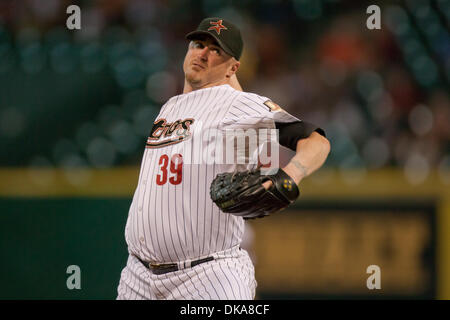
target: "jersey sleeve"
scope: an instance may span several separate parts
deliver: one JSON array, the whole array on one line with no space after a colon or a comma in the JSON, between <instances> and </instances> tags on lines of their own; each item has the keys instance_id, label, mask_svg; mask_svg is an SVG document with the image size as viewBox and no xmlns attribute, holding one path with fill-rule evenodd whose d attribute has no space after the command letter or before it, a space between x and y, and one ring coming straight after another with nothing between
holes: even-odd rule
<instances>
[{"instance_id":1,"label":"jersey sleeve","mask_svg":"<svg viewBox=\"0 0 450 320\"><path fill-rule=\"evenodd\" d=\"M285 111L279 106L268 98L250 93L242 93L235 101L228 111L222 122L223 126L231 129L240 128L245 130L251 128L258 129L263 128L279 130L279 144L296 152L297 140L309 137L310 134L315 131L324 136L325 136L324 130L313 124L299 119Z\"/></svg>"},{"instance_id":2,"label":"jersey sleeve","mask_svg":"<svg viewBox=\"0 0 450 320\"><path fill-rule=\"evenodd\" d=\"M225 127L232 128L240 128L244 129L251 128L275 128L274 115L264 103L264 102L270 99L254 94L242 93L239 96L230 107L222 123ZM292 121L296 121L293 118Z\"/></svg>"}]
</instances>

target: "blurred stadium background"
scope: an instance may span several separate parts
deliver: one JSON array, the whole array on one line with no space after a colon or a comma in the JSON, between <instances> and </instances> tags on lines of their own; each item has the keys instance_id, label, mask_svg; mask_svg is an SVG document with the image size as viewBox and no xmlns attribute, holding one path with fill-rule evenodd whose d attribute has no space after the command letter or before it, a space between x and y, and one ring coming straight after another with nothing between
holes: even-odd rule
<instances>
[{"instance_id":1,"label":"blurred stadium background","mask_svg":"<svg viewBox=\"0 0 450 320\"><path fill-rule=\"evenodd\" d=\"M243 89L269 97L295 116L322 125L332 143L332 152L323 169L302 183L302 199L287 214L249 224L249 247L255 259L259 298L403 298L450 299L450 47L450 0L396 1L307 0L190 0L101 0L97 1L33 0L1 0L0 7L0 244L2 259L0 278L0 299L112 299L127 255L123 232L146 138L159 109L168 98L181 92L183 84L182 62L188 44L183 36L207 16L224 16L242 27L245 45L239 76ZM66 289L66 267L71 264L80 265L82 272L82 290ZM373 264L381 266L382 290L368 290L366 267ZM81 30L68 30L66 9L71 3L81 7ZM381 30L368 30L366 8L374 3L381 7Z\"/></svg>"}]
</instances>

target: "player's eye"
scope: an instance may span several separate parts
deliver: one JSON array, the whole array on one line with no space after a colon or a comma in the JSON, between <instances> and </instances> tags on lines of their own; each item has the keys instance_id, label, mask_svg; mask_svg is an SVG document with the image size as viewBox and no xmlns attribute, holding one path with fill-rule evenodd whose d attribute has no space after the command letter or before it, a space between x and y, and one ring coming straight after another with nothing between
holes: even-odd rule
<instances>
[{"instance_id":1,"label":"player's eye","mask_svg":"<svg viewBox=\"0 0 450 320\"><path fill-rule=\"evenodd\" d=\"M221 54L220 50L217 48L212 48L211 51L216 55L220 56Z\"/></svg>"},{"instance_id":2,"label":"player's eye","mask_svg":"<svg viewBox=\"0 0 450 320\"><path fill-rule=\"evenodd\" d=\"M196 48L200 48L200 49L204 48L204 47L202 43L198 41L194 41L193 43L193 47Z\"/></svg>"}]
</instances>

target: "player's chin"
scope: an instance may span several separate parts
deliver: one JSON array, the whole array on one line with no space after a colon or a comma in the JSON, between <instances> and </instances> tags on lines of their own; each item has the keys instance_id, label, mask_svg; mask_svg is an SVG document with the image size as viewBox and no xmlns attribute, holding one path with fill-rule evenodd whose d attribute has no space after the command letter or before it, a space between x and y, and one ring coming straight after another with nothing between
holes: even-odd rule
<instances>
[{"instance_id":1,"label":"player's chin","mask_svg":"<svg viewBox=\"0 0 450 320\"><path fill-rule=\"evenodd\" d=\"M193 71L189 71L188 73L187 71L185 76L187 81L193 83L201 82L202 77L200 76L199 72Z\"/></svg>"},{"instance_id":2,"label":"player's chin","mask_svg":"<svg viewBox=\"0 0 450 320\"><path fill-rule=\"evenodd\" d=\"M194 65L192 66L190 66L189 70L189 74L190 72L193 76L197 76L202 73L203 73L204 69L198 66Z\"/></svg>"}]
</instances>

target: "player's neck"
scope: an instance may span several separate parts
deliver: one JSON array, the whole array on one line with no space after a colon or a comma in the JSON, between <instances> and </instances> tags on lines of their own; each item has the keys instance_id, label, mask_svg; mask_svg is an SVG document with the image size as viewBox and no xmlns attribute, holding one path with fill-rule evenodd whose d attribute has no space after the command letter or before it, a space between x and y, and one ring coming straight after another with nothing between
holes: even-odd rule
<instances>
[{"instance_id":1,"label":"player's neck","mask_svg":"<svg viewBox=\"0 0 450 320\"><path fill-rule=\"evenodd\" d=\"M185 79L184 85L183 94L191 92L197 90L211 87L224 85L225 84L230 84L230 82L228 78L225 79L220 81L205 84L201 85L197 85L190 83Z\"/></svg>"}]
</instances>

